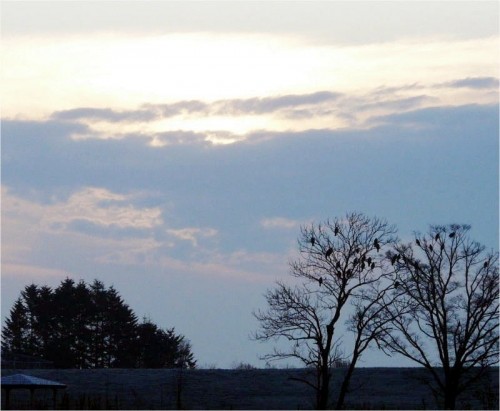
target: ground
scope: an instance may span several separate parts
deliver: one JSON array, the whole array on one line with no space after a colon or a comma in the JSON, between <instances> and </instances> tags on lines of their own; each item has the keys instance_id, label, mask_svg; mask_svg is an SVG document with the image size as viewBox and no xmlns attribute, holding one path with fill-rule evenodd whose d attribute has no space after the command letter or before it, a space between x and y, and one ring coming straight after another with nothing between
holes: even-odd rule
<instances>
[{"instance_id":1,"label":"ground","mask_svg":"<svg viewBox=\"0 0 500 411\"><path fill-rule=\"evenodd\" d=\"M86 409L299 409L312 409L314 402L313 391L304 384L292 379L303 376L306 370L288 369L225 370L181 370L155 369L130 370L126 369L99 369L95 370L2 370L2 376L21 373L57 381L68 385L65 394L58 394L59 408ZM355 372L351 386L351 390L346 399L347 407L357 409L436 409L436 403L432 393L422 380L427 376L426 370L414 368L360 368ZM464 395L459 402L459 409L498 409L498 367L492 371L490 382L484 382ZM41 408L50 403L50 393L40 391L35 394L35 406ZM17 402L16 409L29 407L29 393L19 393L12 397ZM335 368L331 387L333 395L337 392L343 370Z\"/></svg>"}]
</instances>

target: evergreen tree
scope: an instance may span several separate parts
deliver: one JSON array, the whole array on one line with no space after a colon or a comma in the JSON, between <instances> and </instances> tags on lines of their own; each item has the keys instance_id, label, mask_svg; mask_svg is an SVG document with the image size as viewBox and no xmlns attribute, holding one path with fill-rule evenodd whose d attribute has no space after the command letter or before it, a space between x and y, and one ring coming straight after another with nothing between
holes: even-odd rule
<instances>
[{"instance_id":1,"label":"evergreen tree","mask_svg":"<svg viewBox=\"0 0 500 411\"><path fill-rule=\"evenodd\" d=\"M4 328L2 331L2 340L1 342L2 352L14 352L22 354L26 353L30 351L26 344L28 332L28 325L26 307L24 306L22 298L20 297L15 302L12 308L11 308L9 317L6 319Z\"/></svg>"},{"instance_id":2,"label":"evergreen tree","mask_svg":"<svg viewBox=\"0 0 500 411\"><path fill-rule=\"evenodd\" d=\"M138 327L138 344L137 367L142 368L196 368L196 363L191 348L190 342L186 341L184 336L176 335L174 328L163 330L149 320L145 319Z\"/></svg>"},{"instance_id":3,"label":"evergreen tree","mask_svg":"<svg viewBox=\"0 0 500 411\"><path fill-rule=\"evenodd\" d=\"M58 287L53 290L49 287L32 284L24 288L20 297L14 304L2 330L2 353L22 353L46 359L53 362L56 368L71 368L146 367L150 368L173 367L185 367L194 368L196 363L189 343L182 335L175 335L174 328L164 331L148 320L139 325L136 315L113 287L106 288L102 282L97 280L88 286L83 280L76 284L73 279L65 278Z\"/></svg>"}]
</instances>

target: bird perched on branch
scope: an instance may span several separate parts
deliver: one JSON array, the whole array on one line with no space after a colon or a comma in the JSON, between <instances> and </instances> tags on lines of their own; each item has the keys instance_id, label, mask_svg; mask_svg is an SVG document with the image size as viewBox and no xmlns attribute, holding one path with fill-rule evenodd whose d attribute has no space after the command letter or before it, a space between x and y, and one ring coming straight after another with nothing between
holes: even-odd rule
<instances>
[{"instance_id":1,"label":"bird perched on branch","mask_svg":"<svg viewBox=\"0 0 500 411\"><path fill-rule=\"evenodd\" d=\"M449 235L449 238L454 238L456 234L455 232L451 232Z\"/></svg>"},{"instance_id":2,"label":"bird perched on branch","mask_svg":"<svg viewBox=\"0 0 500 411\"><path fill-rule=\"evenodd\" d=\"M416 241L415 241L418 247L419 246L420 248L421 244L420 242L419 239L416 239Z\"/></svg>"},{"instance_id":3,"label":"bird perched on branch","mask_svg":"<svg viewBox=\"0 0 500 411\"><path fill-rule=\"evenodd\" d=\"M392 256L391 260L391 264L394 265L396 262L397 261L399 260L399 256L398 254L394 254L396 255Z\"/></svg>"},{"instance_id":4,"label":"bird perched on branch","mask_svg":"<svg viewBox=\"0 0 500 411\"><path fill-rule=\"evenodd\" d=\"M325 257L328 258L333 252L333 248L331 247L329 248L328 249L325 254Z\"/></svg>"},{"instance_id":5,"label":"bird perched on branch","mask_svg":"<svg viewBox=\"0 0 500 411\"><path fill-rule=\"evenodd\" d=\"M441 234L437 233L434 238L436 242L437 241L440 239L440 235Z\"/></svg>"},{"instance_id":6,"label":"bird perched on branch","mask_svg":"<svg viewBox=\"0 0 500 411\"><path fill-rule=\"evenodd\" d=\"M377 238L376 240L375 238L374 243L374 245L377 250L377 253L380 249L380 245Z\"/></svg>"},{"instance_id":7,"label":"bird perched on branch","mask_svg":"<svg viewBox=\"0 0 500 411\"><path fill-rule=\"evenodd\" d=\"M321 276L318 280L319 284L319 286L322 286L323 282L323 278Z\"/></svg>"},{"instance_id":8,"label":"bird perched on branch","mask_svg":"<svg viewBox=\"0 0 500 411\"><path fill-rule=\"evenodd\" d=\"M334 234L336 237L339 232L339 229L337 225L336 227L335 225Z\"/></svg>"},{"instance_id":9,"label":"bird perched on branch","mask_svg":"<svg viewBox=\"0 0 500 411\"><path fill-rule=\"evenodd\" d=\"M313 237L311 237L310 242L313 247L315 244L315 238Z\"/></svg>"}]
</instances>

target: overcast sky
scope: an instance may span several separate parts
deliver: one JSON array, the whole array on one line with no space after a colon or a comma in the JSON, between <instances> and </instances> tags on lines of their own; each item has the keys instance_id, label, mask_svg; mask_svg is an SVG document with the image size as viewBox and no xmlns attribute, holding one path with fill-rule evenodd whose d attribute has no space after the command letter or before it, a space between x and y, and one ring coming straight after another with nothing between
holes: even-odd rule
<instances>
[{"instance_id":1,"label":"overcast sky","mask_svg":"<svg viewBox=\"0 0 500 411\"><path fill-rule=\"evenodd\" d=\"M66 277L89 282L96 278L116 288L139 317L147 316L162 327L174 327L191 341L198 364L226 367L241 361L263 366L257 357L272 349L247 338L258 326L251 313L264 305L263 294L276 280L288 277L288 262L295 257L299 226L358 211L385 218L398 226L401 239L428 228L428 224L471 223L473 237L491 249L498 249L498 171L499 5L497 1L445 2L312 1L292 2L157 2L26 2L2 1L2 262L2 322L22 289L31 282L56 286ZM365 355L361 366L404 365L373 350Z\"/></svg>"}]
</instances>

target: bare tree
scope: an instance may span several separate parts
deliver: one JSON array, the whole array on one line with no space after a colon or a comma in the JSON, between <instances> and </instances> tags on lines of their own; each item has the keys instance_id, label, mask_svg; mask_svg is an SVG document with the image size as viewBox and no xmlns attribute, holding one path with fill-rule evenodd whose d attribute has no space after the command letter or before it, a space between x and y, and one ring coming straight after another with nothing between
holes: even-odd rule
<instances>
[{"instance_id":1,"label":"bare tree","mask_svg":"<svg viewBox=\"0 0 500 411\"><path fill-rule=\"evenodd\" d=\"M253 313L260 322L260 328L255 335L256 340L284 339L290 342L289 348L276 350L263 358L269 360L293 358L300 360L306 367L315 371L313 381L303 379L316 391L316 405L318 409L326 409L329 404L329 387L332 366L342 357L339 323L349 312L348 301L363 300L365 305L358 303L356 313L349 323L357 336L350 359L350 365L345 375L336 406L341 409L349 385L349 381L357 361L377 331L377 326L369 329L365 326L374 318L375 306L366 303L368 289L379 287L386 271L383 249L395 241L395 228L382 219L366 217L362 214L350 213L343 219L337 219L325 223L301 228L298 244L300 256L298 260L290 263L291 275L296 279L294 287L280 282L265 295L268 306L267 310Z\"/></svg>"},{"instance_id":2,"label":"bare tree","mask_svg":"<svg viewBox=\"0 0 500 411\"><path fill-rule=\"evenodd\" d=\"M397 245L388 255L394 266L394 276L393 291L381 298L380 305L383 315L379 316L379 321L388 321L376 335L380 347L387 353L398 353L416 362L430 371L435 391L443 398L445 409L455 409L457 396L478 379L493 365L498 364L499 345L498 336L498 306L499 289L498 252L486 253L484 246L469 239L468 234L470 226L462 225L432 226L426 235L415 234L414 243Z\"/></svg>"}]
</instances>

